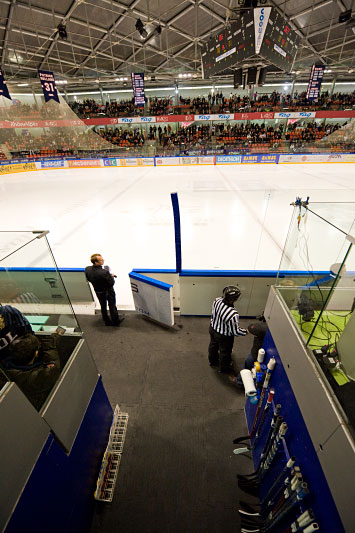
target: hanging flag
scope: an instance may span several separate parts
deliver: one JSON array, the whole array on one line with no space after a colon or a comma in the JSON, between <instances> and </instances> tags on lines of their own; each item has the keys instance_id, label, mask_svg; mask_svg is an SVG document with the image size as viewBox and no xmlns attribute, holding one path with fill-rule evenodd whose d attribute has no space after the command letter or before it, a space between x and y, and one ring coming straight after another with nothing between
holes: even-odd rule
<instances>
[{"instance_id":1,"label":"hanging flag","mask_svg":"<svg viewBox=\"0 0 355 533\"><path fill-rule=\"evenodd\" d=\"M10 96L8 88L6 82L4 78L4 76L1 66L0 68L0 96L6 97L7 98L11 100L11 96Z\"/></svg>"},{"instance_id":2,"label":"hanging flag","mask_svg":"<svg viewBox=\"0 0 355 533\"><path fill-rule=\"evenodd\" d=\"M52 99L59 103L59 96L57 90L54 76L53 72L49 71L38 70L38 72L45 100L47 102Z\"/></svg>"},{"instance_id":3,"label":"hanging flag","mask_svg":"<svg viewBox=\"0 0 355 533\"><path fill-rule=\"evenodd\" d=\"M131 73L133 91L134 95L135 105L138 106L144 106L145 104L144 83L144 74L142 73Z\"/></svg>"},{"instance_id":4,"label":"hanging flag","mask_svg":"<svg viewBox=\"0 0 355 533\"><path fill-rule=\"evenodd\" d=\"M318 100L319 96L324 73L326 66L324 65L313 65L311 69L309 82L306 95L306 98L311 101Z\"/></svg>"}]
</instances>

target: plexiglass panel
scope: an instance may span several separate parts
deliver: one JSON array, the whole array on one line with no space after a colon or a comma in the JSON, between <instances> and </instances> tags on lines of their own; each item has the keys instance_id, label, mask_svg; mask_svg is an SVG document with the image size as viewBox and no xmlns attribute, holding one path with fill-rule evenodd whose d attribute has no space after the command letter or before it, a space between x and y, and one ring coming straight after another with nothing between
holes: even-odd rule
<instances>
[{"instance_id":1,"label":"plexiglass panel","mask_svg":"<svg viewBox=\"0 0 355 533\"><path fill-rule=\"evenodd\" d=\"M37 409L41 409L72 353L81 336L81 331L46 237L46 232L0 232L1 251L0 262L0 351L1 380L8 379L15 382Z\"/></svg>"},{"instance_id":2,"label":"plexiglass panel","mask_svg":"<svg viewBox=\"0 0 355 533\"><path fill-rule=\"evenodd\" d=\"M353 316L355 305L355 274L354 231L355 204L335 204L315 204L295 206L293 215L276 283L277 290L289 310L293 320L312 355L318 362L325 377L335 393L350 421L355 425L355 412L353 398L355 394L355 353L353 348L355 341L355 323Z\"/></svg>"}]
</instances>

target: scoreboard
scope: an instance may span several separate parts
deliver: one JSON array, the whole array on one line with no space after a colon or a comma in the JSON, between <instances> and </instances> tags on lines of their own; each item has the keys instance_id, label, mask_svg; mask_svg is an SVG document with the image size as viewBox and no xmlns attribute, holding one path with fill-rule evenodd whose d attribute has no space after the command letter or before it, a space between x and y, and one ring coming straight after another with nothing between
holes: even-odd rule
<instances>
[{"instance_id":1,"label":"scoreboard","mask_svg":"<svg viewBox=\"0 0 355 533\"><path fill-rule=\"evenodd\" d=\"M209 40L202 50L202 61L204 76L207 78L216 74L224 71L239 63L255 54L254 40L254 27L252 11L249 11L241 17L240 22L231 24L229 28L221 31Z\"/></svg>"},{"instance_id":2,"label":"scoreboard","mask_svg":"<svg viewBox=\"0 0 355 533\"><path fill-rule=\"evenodd\" d=\"M276 10L272 10L270 15L263 42L260 51L260 55L281 69L287 71L292 67L293 61L297 51L300 40L300 38L294 30L290 26L286 19L279 14Z\"/></svg>"},{"instance_id":3,"label":"scoreboard","mask_svg":"<svg viewBox=\"0 0 355 533\"><path fill-rule=\"evenodd\" d=\"M239 65L246 59L260 56L281 69L287 71L291 68L298 46L300 38L283 17L273 8L266 7L246 11L237 22L233 22L229 27L219 32L210 39L208 43L204 45L202 52L202 61L203 73L205 78L221 73Z\"/></svg>"}]
</instances>

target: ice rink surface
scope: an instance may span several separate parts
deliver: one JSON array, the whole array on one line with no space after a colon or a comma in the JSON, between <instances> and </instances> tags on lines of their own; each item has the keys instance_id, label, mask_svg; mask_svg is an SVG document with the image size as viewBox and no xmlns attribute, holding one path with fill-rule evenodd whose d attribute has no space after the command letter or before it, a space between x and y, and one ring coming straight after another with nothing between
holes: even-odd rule
<instances>
[{"instance_id":1,"label":"ice rink surface","mask_svg":"<svg viewBox=\"0 0 355 533\"><path fill-rule=\"evenodd\" d=\"M182 267L186 269L270 270L278 269L293 210L290 204L297 196L310 197L310 202L354 202L347 210L355 210L355 164L260 164L255 165L119 168L48 170L0 176L1 204L1 230L50 230L48 238L59 267L86 267L91 253L101 253L105 261L118 276L116 287L119 308L133 308L128 275L132 268L175 268L175 243L171 192L178 192L181 219ZM50 266L46 257L30 257L26 267ZM0 248L15 249L20 243L15 239ZM350 227L343 227L337 210L334 222L346 232ZM348 224L349 215L343 223Z\"/></svg>"}]
</instances>

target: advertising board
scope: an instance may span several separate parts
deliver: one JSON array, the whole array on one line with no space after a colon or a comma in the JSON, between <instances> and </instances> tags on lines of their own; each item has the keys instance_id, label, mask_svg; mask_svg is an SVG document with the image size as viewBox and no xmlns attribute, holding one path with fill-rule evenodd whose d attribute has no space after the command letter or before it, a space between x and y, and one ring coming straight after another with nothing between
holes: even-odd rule
<instances>
[{"instance_id":1,"label":"advertising board","mask_svg":"<svg viewBox=\"0 0 355 533\"><path fill-rule=\"evenodd\" d=\"M214 165L215 163L215 157L213 156L200 156L198 159L198 164L205 165Z\"/></svg>"},{"instance_id":2,"label":"advertising board","mask_svg":"<svg viewBox=\"0 0 355 533\"><path fill-rule=\"evenodd\" d=\"M284 154L280 155L279 163L334 163L351 162L355 162L355 154L342 154L334 153L332 154Z\"/></svg>"},{"instance_id":3,"label":"advertising board","mask_svg":"<svg viewBox=\"0 0 355 533\"><path fill-rule=\"evenodd\" d=\"M101 160L90 159L84 160L86 159L82 159L80 160L70 160L69 159L68 164L70 168L89 168L100 167L101 165Z\"/></svg>"},{"instance_id":4,"label":"advertising board","mask_svg":"<svg viewBox=\"0 0 355 533\"><path fill-rule=\"evenodd\" d=\"M49 160L45 161L41 161L40 164L40 168L46 169L57 168L63 168L68 165L66 165L66 161L62 160Z\"/></svg>"},{"instance_id":5,"label":"advertising board","mask_svg":"<svg viewBox=\"0 0 355 533\"><path fill-rule=\"evenodd\" d=\"M1 165L0 168L0 174L6 174L31 171L36 170L37 170L37 168L34 162L33 162L28 163L15 164Z\"/></svg>"},{"instance_id":6,"label":"advertising board","mask_svg":"<svg viewBox=\"0 0 355 533\"><path fill-rule=\"evenodd\" d=\"M286 112L282 112L276 113L274 114L274 118L283 119L296 119L305 118L303 119L310 118L315 118L316 116L316 112L310 112L306 111L302 112L288 112L284 111Z\"/></svg>"},{"instance_id":7,"label":"advertising board","mask_svg":"<svg viewBox=\"0 0 355 533\"><path fill-rule=\"evenodd\" d=\"M116 167L117 165L117 159L115 158L105 158L104 157L103 162L104 167L110 166L112 167Z\"/></svg>"},{"instance_id":8,"label":"advertising board","mask_svg":"<svg viewBox=\"0 0 355 533\"><path fill-rule=\"evenodd\" d=\"M170 166L179 165L180 163L180 158L178 157L157 157L156 160L156 166Z\"/></svg>"},{"instance_id":9,"label":"advertising board","mask_svg":"<svg viewBox=\"0 0 355 533\"><path fill-rule=\"evenodd\" d=\"M279 154L251 154L253 155L248 155L242 156L242 162L243 164L248 163L269 163L277 164L279 160Z\"/></svg>"},{"instance_id":10,"label":"advertising board","mask_svg":"<svg viewBox=\"0 0 355 533\"><path fill-rule=\"evenodd\" d=\"M242 156L238 155L219 155L217 156L216 157L216 164L237 164L241 163Z\"/></svg>"}]
</instances>

